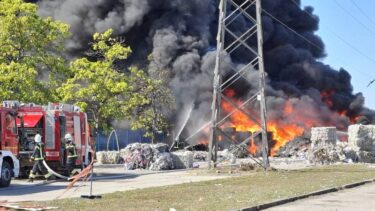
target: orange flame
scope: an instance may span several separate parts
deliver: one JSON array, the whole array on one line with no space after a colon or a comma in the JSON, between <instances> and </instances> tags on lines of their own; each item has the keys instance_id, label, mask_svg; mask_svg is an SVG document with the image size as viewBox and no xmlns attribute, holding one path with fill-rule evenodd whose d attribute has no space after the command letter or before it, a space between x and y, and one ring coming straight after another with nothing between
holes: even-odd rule
<instances>
[{"instance_id":1,"label":"orange flame","mask_svg":"<svg viewBox=\"0 0 375 211\"><path fill-rule=\"evenodd\" d=\"M332 116L326 119L313 118L311 115L301 115L301 109L296 109L299 104L295 104L290 100L286 100L283 109L283 116L279 116L271 118L268 118L267 128L268 132L272 132L272 137L274 144L270 150L271 156L275 155L281 147L297 137L303 135L304 131L316 126L328 126L335 125L339 128L343 128L347 127L346 123L341 123L335 120L340 117L347 118L348 122L355 123L359 117L352 117L348 115L348 111L342 111L332 112ZM221 126L222 128L229 127L235 128L235 132L248 132L255 133L261 130L260 126L241 111L238 110L232 114L229 122ZM335 93L335 91L328 90L321 93L321 98L330 110L333 106L333 102L331 98ZM236 95L235 90L227 89L224 94L233 101L233 103L239 106L242 102L236 99ZM221 106L223 113L232 113L236 108L230 103L223 100ZM249 145L248 150L250 153L255 154L260 151L254 140L252 139ZM198 139L198 143L208 145L208 141L207 138ZM250 108L243 108L247 113L256 114L256 112ZM208 126L204 131L207 135L209 131L209 127ZM222 141L223 137L220 136L218 141ZM261 122L258 118L256 122ZM289 119L286 122L285 119Z\"/></svg>"},{"instance_id":2,"label":"orange flame","mask_svg":"<svg viewBox=\"0 0 375 211\"><path fill-rule=\"evenodd\" d=\"M257 149L257 148L254 142L254 138L253 140L252 138L251 143L248 148L248 152L249 152L254 155L255 153L256 155Z\"/></svg>"},{"instance_id":3,"label":"orange flame","mask_svg":"<svg viewBox=\"0 0 375 211\"><path fill-rule=\"evenodd\" d=\"M294 139L296 137L302 135L305 129L301 127L296 124L288 124L275 120L270 120L267 125L268 131L273 133L273 137L275 144L271 150L271 155L275 155L277 151L289 141ZM249 119L247 115L237 110L231 117L230 122L228 126L236 128L236 131L241 132L248 131L254 133L261 130L260 126L253 121ZM222 104L222 109L228 113L236 109L230 103L223 101ZM284 110L287 115L293 113L293 108L291 103L286 103ZM254 154L258 151L255 144L253 139L251 143L248 150L253 154ZM242 103L237 102L238 105Z\"/></svg>"}]
</instances>

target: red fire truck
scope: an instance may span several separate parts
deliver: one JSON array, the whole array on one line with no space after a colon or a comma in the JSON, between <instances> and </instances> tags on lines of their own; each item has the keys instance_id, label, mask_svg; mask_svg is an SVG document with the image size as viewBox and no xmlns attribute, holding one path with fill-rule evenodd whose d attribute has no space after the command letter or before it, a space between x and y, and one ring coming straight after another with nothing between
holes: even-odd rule
<instances>
[{"instance_id":1,"label":"red fire truck","mask_svg":"<svg viewBox=\"0 0 375 211\"><path fill-rule=\"evenodd\" d=\"M0 129L1 133L0 140L0 187L4 187L9 186L11 177L25 177L32 168L32 164L29 160L34 148L34 136L38 133L42 135L42 141L45 146L47 165L56 172L65 172L66 156L64 137L66 133L70 133L73 137L77 150L78 158L76 163L77 167L82 167L89 164L93 147L89 131L89 126L86 113L80 111L78 107L68 104L50 103L46 106L41 106L33 104L21 104L16 101L5 101L0 108Z\"/></svg>"}]
</instances>

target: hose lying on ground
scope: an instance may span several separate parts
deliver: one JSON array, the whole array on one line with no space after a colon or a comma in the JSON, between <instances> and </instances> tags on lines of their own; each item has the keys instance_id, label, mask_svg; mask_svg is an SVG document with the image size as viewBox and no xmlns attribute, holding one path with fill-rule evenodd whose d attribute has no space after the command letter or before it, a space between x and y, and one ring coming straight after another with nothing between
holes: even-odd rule
<instances>
[{"instance_id":1,"label":"hose lying on ground","mask_svg":"<svg viewBox=\"0 0 375 211\"><path fill-rule=\"evenodd\" d=\"M66 190L59 196L55 198L57 199L63 196L67 191L73 187L75 183L81 179L84 181L87 181L89 175L91 175L91 173L94 163L94 157L92 157L92 159L89 165L78 174L74 176L70 177L70 178L57 173L51 169L48 165L45 160L43 160L43 164L48 171L57 177L64 179L66 179L71 182L67 186ZM94 151L90 151L91 153L95 155L95 153Z\"/></svg>"},{"instance_id":2,"label":"hose lying on ground","mask_svg":"<svg viewBox=\"0 0 375 211\"><path fill-rule=\"evenodd\" d=\"M57 177L64 179L68 179L67 180L70 178L57 173L50 168L47 164L45 160L43 160L43 163L44 165L48 171L49 172L51 173Z\"/></svg>"}]
</instances>

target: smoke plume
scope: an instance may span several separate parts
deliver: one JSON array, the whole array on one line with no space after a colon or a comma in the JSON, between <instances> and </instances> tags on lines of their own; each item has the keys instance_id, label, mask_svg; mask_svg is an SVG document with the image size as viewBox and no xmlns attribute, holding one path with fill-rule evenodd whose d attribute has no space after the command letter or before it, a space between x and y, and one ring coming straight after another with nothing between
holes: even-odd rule
<instances>
[{"instance_id":1,"label":"smoke plume","mask_svg":"<svg viewBox=\"0 0 375 211\"><path fill-rule=\"evenodd\" d=\"M195 101L195 105L188 128L190 134L209 120L212 97L212 86L218 19L218 0L110 0L39 0L40 14L44 16L51 16L71 25L72 38L67 42L67 48L73 57L85 51L92 34L96 32L102 32L109 28L113 29L116 35L125 36L127 44L131 46L134 52L128 63L136 64L148 70L150 74L155 74L159 71L165 70L169 72L169 83L177 99L177 108L181 108ZM374 124L375 118L374 112L364 106L364 98L361 93L353 93L350 74L344 69L336 70L318 60L325 56L323 41L315 33L318 28L319 19L313 12L313 7L300 8L292 0L262 0L262 8L316 45L309 43L266 14L262 17L264 32L264 54L267 77L267 98L269 118L281 123L290 122L304 125L302 127L334 125L343 129L353 122L360 121ZM235 97L241 99L257 92L257 72L250 71L240 83L230 88L236 92ZM225 57L222 70L230 76L229 65L241 67L243 55L239 51L238 56L231 58ZM245 20L233 22L232 29L241 31L249 25ZM173 117L177 123L181 110ZM147 59L151 53L153 59L149 65ZM293 111L285 111L286 106L292 107ZM248 42L251 46L257 43L250 39Z\"/></svg>"}]
</instances>

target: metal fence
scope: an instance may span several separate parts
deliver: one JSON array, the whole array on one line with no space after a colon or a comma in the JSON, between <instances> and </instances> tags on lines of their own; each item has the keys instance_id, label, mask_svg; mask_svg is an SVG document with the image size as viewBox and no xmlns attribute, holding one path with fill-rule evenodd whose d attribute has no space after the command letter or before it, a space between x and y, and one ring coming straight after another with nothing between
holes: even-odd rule
<instances>
[{"instance_id":1,"label":"metal fence","mask_svg":"<svg viewBox=\"0 0 375 211\"><path fill-rule=\"evenodd\" d=\"M116 130L118 141L119 148L121 149L125 148L128 144L135 143L151 143L151 139L144 137L144 132L139 130L136 131L124 129L119 129L121 130ZM110 134L106 134L102 132L99 132L96 139L96 151L107 151L107 142L108 144L108 150L112 151L113 150L118 150L117 145L116 137L117 136L113 135L109 137ZM163 134L159 134L155 139L159 142L165 143L167 142L167 138L168 137Z\"/></svg>"}]
</instances>

